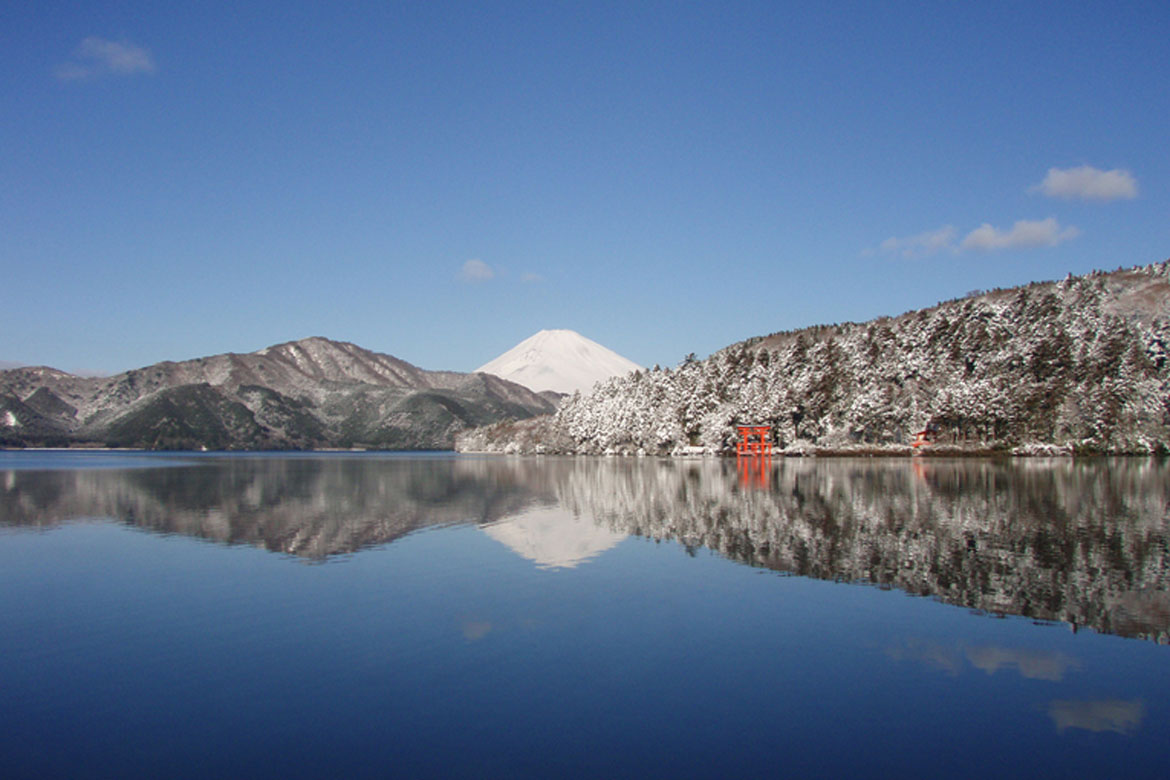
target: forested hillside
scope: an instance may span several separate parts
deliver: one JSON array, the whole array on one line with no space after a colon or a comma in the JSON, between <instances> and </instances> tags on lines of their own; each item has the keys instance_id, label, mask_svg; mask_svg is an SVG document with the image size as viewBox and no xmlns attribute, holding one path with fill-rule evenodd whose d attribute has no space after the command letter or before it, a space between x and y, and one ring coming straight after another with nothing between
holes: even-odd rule
<instances>
[{"instance_id":1,"label":"forested hillside","mask_svg":"<svg viewBox=\"0 0 1170 780\"><path fill-rule=\"evenodd\" d=\"M733 449L737 424L772 424L774 444L790 452L842 449L906 447L916 431L930 429L936 450L954 447L969 449L1056 448L1073 452L1149 453L1170 450L1170 367L1166 364L1170 335L1170 269L1166 263L976 294L896 317L783 332L734 344L701 361L690 356L676 367L637 372L603 383L591 394L567 398L554 415L518 423L504 423L464 434L457 445L464 450L667 454L690 446L721 453Z\"/></svg>"}]
</instances>

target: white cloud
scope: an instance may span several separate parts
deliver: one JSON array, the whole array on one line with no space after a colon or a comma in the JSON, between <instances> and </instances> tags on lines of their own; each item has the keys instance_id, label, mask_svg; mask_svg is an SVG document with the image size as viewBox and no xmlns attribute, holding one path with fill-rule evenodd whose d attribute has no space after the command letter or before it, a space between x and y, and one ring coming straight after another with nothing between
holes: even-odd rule
<instances>
[{"instance_id":1,"label":"white cloud","mask_svg":"<svg viewBox=\"0 0 1170 780\"><path fill-rule=\"evenodd\" d=\"M879 250L885 253L897 253L906 258L922 257L932 255L944 250L953 249L953 243L956 233L955 227L947 225L937 229L906 237L891 237L882 242L879 246Z\"/></svg>"},{"instance_id":2,"label":"white cloud","mask_svg":"<svg viewBox=\"0 0 1170 780\"><path fill-rule=\"evenodd\" d=\"M1071 226L1062 228L1054 216L1043 220L1030 221L1026 220L1017 221L1009 231L1002 231L986 223L967 234L960 244L960 248L987 251L1008 249L1053 246L1076 237L1081 233L1076 227Z\"/></svg>"},{"instance_id":3,"label":"white cloud","mask_svg":"<svg viewBox=\"0 0 1170 780\"><path fill-rule=\"evenodd\" d=\"M528 272L520 275L520 281L524 283L538 283L544 281L544 275Z\"/></svg>"},{"instance_id":4,"label":"white cloud","mask_svg":"<svg viewBox=\"0 0 1170 780\"><path fill-rule=\"evenodd\" d=\"M876 251L886 254L897 254L906 258L926 257L942 252L954 254L967 250L987 251L1054 246L1079 236L1081 231L1073 226L1062 227L1054 217L1042 220L1022 220L1015 222L1011 230L999 230L987 222L970 232L959 243L955 243L957 232L953 226L947 225L937 229L906 237L890 237L879 244ZM861 256L871 256L876 253L874 249L865 249Z\"/></svg>"},{"instance_id":5,"label":"white cloud","mask_svg":"<svg viewBox=\"0 0 1170 780\"><path fill-rule=\"evenodd\" d=\"M155 72L156 68L152 55L147 49L124 41L120 42L111 41L96 37L87 37L80 44L69 61L58 66L56 73L58 79L66 81L85 80L104 76L119 75L150 74Z\"/></svg>"},{"instance_id":6,"label":"white cloud","mask_svg":"<svg viewBox=\"0 0 1170 780\"><path fill-rule=\"evenodd\" d=\"M1121 169L1105 171L1087 165L1066 169L1050 168L1042 182L1031 189L1056 198L1106 201L1137 198L1138 193L1137 181L1129 171Z\"/></svg>"},{"instance_id":7,"label":"white cloud","mask_svg":"<svg viewBox=\"0 0 1170 780\"><path fill-rule=\"evenodd\" d=\"M464 263L458 275L459 280L468 283L475 283L487 281L495 277L495 272L489 265L478 259L471 259Z\"/></svg>"}]
</instances>

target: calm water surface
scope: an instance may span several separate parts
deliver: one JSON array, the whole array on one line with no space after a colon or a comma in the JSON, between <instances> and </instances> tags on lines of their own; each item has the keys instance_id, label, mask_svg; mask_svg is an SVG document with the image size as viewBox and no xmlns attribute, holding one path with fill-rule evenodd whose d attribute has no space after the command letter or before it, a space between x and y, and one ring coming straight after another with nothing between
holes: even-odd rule
<instances>
[{"instance_id":1,"label":"calm water surface","mask_svg":"<svg viewBox=\"0 0 1170 780\"><path fill-rule=\"evenodd\" d=\"M732 462L377 455L205 456L98 453L0 453L0 777L248 776L587 777L847 776L863 777L1166 777L1170 751L1170 465L1147 460L1057 461L784 460L742 472Z\"/></svg>"}]
</instances>

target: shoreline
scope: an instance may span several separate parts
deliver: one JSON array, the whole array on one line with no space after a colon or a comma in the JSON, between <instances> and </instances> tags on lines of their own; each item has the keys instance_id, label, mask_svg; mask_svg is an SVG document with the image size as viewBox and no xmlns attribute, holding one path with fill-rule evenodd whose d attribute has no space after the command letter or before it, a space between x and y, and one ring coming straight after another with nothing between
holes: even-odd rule
<instances>
[{"instance_id":1,"label":"shoreline","mask_svg":"<svg viewBox=\"0 0 1170 780\"><path fill-rule=\"evenodd\" d=\"M916 449L906 445L849 448L809 447L796 450L777 450L768 455L737 456L735 452L695 452L657 453L613 451L602 453L552 451L540 452L507 451L494 449L386 449L333 447L304 449L199 449L165 450L128 447L80 446L33 447L0 446L0 452L70 453L75 452L202 454L271 454L402 453L419 452L482 456L535 457L654 458L676 460L704 460L735 459L756 460L808 458L902 458L906 459L977 458L1077 458L1130 457L1163 458L1170 453L1097 450L1078 451L1069 446L1049 445L1021 445L1013 448L995 447L968 447L945 445Z\"/></svg>"}]
</instances>

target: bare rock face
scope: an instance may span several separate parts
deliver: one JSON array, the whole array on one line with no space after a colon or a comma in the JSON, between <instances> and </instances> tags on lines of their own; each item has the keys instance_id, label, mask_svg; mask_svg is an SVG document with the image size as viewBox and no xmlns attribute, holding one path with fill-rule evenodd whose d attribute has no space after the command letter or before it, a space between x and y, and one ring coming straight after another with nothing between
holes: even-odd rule
<instances>
[{"instance_id":1,"label":"bare rock face","mask_svg":"<svg viewBox=\"0 0 1170 780\"><path fill-rule=\"evenodd\" d=\"M492 376L428 371L388 355L320 337L280 344L247 354L225 354L179 362L164 362L109 377L79 377L45 367L24 367L0 372L0 444L10 446L91 444L158 449L275 449L333 447L363 447L385 449L451 449L456 433L475 426L552 412L553 403L524 387Z\"/></svg>"}]
</instances>

